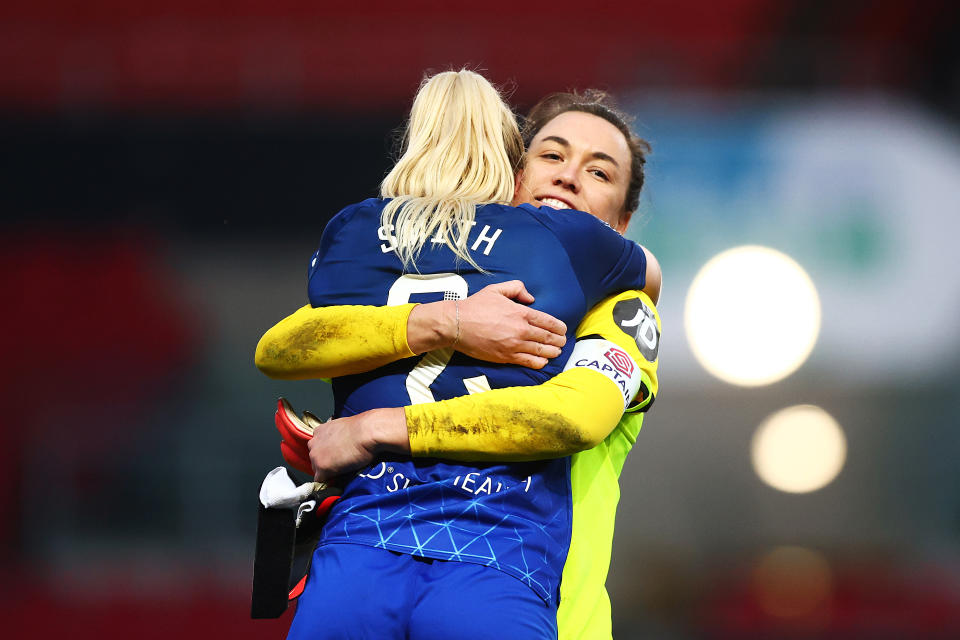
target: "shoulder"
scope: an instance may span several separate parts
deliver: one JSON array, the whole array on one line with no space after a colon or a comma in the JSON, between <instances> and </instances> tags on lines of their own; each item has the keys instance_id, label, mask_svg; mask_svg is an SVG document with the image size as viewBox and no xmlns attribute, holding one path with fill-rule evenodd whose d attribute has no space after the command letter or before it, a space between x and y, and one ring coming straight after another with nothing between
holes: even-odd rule
<instances>
[{"instance_id":1,"label":"shoulder","mask_svg":"<svg viewBox=\"0 0 960 640\"><path fill-rule=\"evenodd\" d=\"M547 207L536 208L530 205L521 205L533 219L551 232L563 245L569 253L595 261L598 256L612 256L624 251L632 251L635 243L625 238L603 221L588 213L576 210L558 210Z\"/></svg>"},{"instance_id":2,"label":"shoulder","mask_svg":"<svg viewBox=\"0 0 960 640\"><path fill-rule=\"evenodd\" d=\"M617 370L629 375L639 383L628 411L646 412L653 402L659 390L659 381L657 372L660 338L660 319L655 305L647 294L639 290L630 290L606 298L591 309L577 329L577 340L574 353L579 349L584 353L591 353L599 358L599 352Z\"/></svg>"},{"instance_id":3,"label":"shoulder","mask_svg":"<svg viewBox=\"0 0 960 640\"><path fill-rule=\"evenodd\" d=\"M369 217L374 215L378 216L388 200L377 198L370 198L363 201L346 206L331 218L326 227L325 232L328 230L336 230L352 220Z\"/></svg>"},{"instance_id":4,"label":"shoulder","mask_svg":"<svg viewBox=\"0 0 960 640\"><path fill-rule=\"evenodd\" d=\"M556 233L572 232L577 233L593 233L605 235L611 233L615 236L620 236L611 227L591 214L571 209L554 209L546 206L538 207L528 204L523 204L516 208L521 210L544 226Z\"/></svg>"},{"instance_id":5,"label":"shoulder","mask_svg":"<svg viewBox=\"0 0 960 640\"><path fill-rule=\"evenodd\" d=\"M621 238L618 233L601 220L587 213L573 210L558 210L547 207L538 207L528 204L514 206L495 204L487 204L477 208L478 219L482 217L496 217L518 225L528 224L545 229L555 235L575 237L584 234L609 236L613 238Z\"/></svg>"},{"instance_id":6,"label":"shoulder","mask_svg":"<svg viewBox=\"0 0 960 640\"><path fill-rule=\"evenodd\" d=\"M530 214L552 233L567 255L591 303L610 292L645 286L646 256L639 245L623 236L604 222L589 213L573 210L557 210L547 207L538 208L530 207Z\"/></svg>"},{"instance_id":7,"label":"shoulder","mask_svg":"<svg viewBox=\"0 0 960 640\"><path fill-rule=\"evenodd\" d=\"M350 243L355 234L361 234L373 224L379 225L380 213L387 201L380 198L370 198L363 201L346 206L329 220L323 230L318 248L311 256L308 269L308 277L312 277L318 266L318 262L331 253L344 250L336 248Z\"/></svg>"},{"instance_id":8,"label":"shoulder","mask_svg":"<svg viewBox=\"0 0 960 640\"><path fill-rule=\"evenodd\" d=\"M347 226L352 224L355 231L361 231L357 226L365 227L370 224L379 224L381 212L387 201L379 198L371 198L360 202L346 206L330 219L324 228L321 240L321 248L327 243L332 242Z\"/></svg>"},{"instance_id":9,"label":"shoulder","mask_svg":"<svg viewBox=\"0 0 960 640\"><path fill-rule=\"evenodd\" d=\"M645 292L638 290L629 290L606 298L595 306L586 314L577 331L578 338L593 335L600 335L608 338L625 335L634 341L642 357L649 362L655 362L658 356L661 327L660 317L655 304Z\"/></svg>"},{"instance_id":10,"label":"shoulder","mask_svg":"<svg viewBox=\"0 0 960 640\"><path fill-rule=\"evenodd\" d=\"M496 220L505 224L516 226L533 223L534 219L531 213L536 209L523 206L514 206L498 204L487 204L476 207L476 215L478 222L485 220Z\"/></svg>"}]
</instances>

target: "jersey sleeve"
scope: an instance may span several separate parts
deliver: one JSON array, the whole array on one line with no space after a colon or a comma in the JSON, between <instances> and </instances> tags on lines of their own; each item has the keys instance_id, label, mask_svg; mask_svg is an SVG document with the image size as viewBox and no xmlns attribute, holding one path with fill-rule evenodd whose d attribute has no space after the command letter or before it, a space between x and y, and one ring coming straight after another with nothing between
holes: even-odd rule
<instances>
[{"instance_id":1,"label":"jersey sleeve","mask_svg":"<svg viewBox=\"0 0 960 640\"><path fill-rule=\"evenodd\" d=\"M357 305L345 305L315 308L305 306L272 327L263 336L256 347L255 364L264 373L272 378L293 379L330 378L369 371L403 358L415 356L407 342L407 322L415 303L400 305L380 307Z\"/></svg>"},{"instance_id":2,"label":"jersey sleeve","mask_svg":"<svg viewBox=\"0 0 960 640\"><path fill-rule=\"evenodd\" d=\"M657 373L661 323L656 307L648 295L643 291L631 290L607 298L588 312L577 329L577 342L566 367L585 367L597 370L620 387L623 392L627 412L646 411L653 402L658 391L658 378ZM625 377L632 379L630 383L622 382Z\"/></svg>"},{"instance_id":3,"label":"jersey sleeve","mask_svg":"<svg viewBox=\"0 0 960 640\"><path fill-rule=\"evenodd\" d=\"M658 388L656 371L659 336L659 318L652 302L643 292L634 290L610 297L589 312L577 330L578 342L565 370L550 380L537 386L504 388L438 402L414 405L405 408L411 452L416 457L438 457L466 461L520 461L566 456L595 446L611 433L621 420L624 411L645 411L653 401ZM652 337L648 334L650 318L654 324L656 344L650 347ZM628 420L629 424L639 426L642 420Z\"/></svg>"},{"instance_id":4,"label":"jersey sleeve","mask_svg":"<svg viewBox=\"0 0 960 640\"><path fill-rule=\"evenodd\" d=\"M608 340L631 354L639 369L641 379L638 392L615 428L605 440L608 460L616 472L620 471L628 454L637 440L645 415L653 403L659 391L658 371L658 358L661 326L658 312L652 301L644 292L631 291L611 297L591 311L578 328L578 342L576 346L589 341Z\"/></svg>"},{"instance_id":5,"label":"jersey sleeve","mask_svg":"<svg viewBox=\"0 0 960 640\"><path fill-rule=\"evenodd\" d=\"M407 322L415 303L382 307L350 303L350 292L363 292L368 283L357 277L348 258L356 253L357 235L369 231L370 221L376 219L378 199L369 199L343 209L329 221L322 235L319 247L310 258L307 273L311 306L305 306L272 327L261 338L255 351L255 364L267 376L284 379L332 378L370 371L395 361L415 355L407 342Z\"/></svg>"},{"instance_id":6,"label":"jersey sleeve","mask_svg":"<svg viewBox=\"0 0 960 640\"><path fill-rule=\"evenodd\" d=\"M582 368L563 372L540 385L498 389L437 402L405 406L411 454L416 457L436 457L464 461L526 461L566 456L595 446L613 429L622 414L623 404L619 391L594 372Z\"/></svg>"}]
</instances>

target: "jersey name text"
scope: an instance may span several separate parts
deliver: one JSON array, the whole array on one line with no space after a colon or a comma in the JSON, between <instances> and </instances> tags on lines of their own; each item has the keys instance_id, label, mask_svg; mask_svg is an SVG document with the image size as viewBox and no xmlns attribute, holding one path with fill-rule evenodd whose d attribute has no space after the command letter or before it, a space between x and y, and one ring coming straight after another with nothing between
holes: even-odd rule
<instances>
[{"instance_id":1,"label":"jersey name text","mask_svg":"<svg viewBox=\"0 0 960 640\"><path fill-rule=\"evenodd\" d=\"M502 233L502 229L497 228L493 231L490 225L484 225L478 236L474 240L470 247L471 251L482 250L483 255L488 256L493 248L496 241ZM387 224L379 227L377 233L379 240L384 242L380 244L380 248L383 253L388 253L396 249L397 245L396 237L393 233L394 229L394 225ZM444 244L445 238L441 235L437 234L431 240L431 244ZM472 221L470 226L475 226L477 221Z\"/></svg>"}]
</instances>

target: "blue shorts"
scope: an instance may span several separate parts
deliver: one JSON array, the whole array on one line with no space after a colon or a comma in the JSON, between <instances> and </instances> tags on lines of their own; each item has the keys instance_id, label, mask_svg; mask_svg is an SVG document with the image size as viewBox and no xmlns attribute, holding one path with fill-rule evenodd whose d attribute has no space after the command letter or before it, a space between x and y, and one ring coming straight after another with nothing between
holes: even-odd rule
<instances>
[{"instance_id":1,"label":"blue shorts","mask_svg":"<svg viewBox=\"0 0 960 640\"><path fill-rule=\"evenodd\" d=\"M328 544L315 550L308 579L288 635L289 640L339 639L480 640L544 640L557 638L556 608L548 605L531 589L515 578L498 570L471 563L435 560L355 544Z\"/></svg>"}]
</instances>

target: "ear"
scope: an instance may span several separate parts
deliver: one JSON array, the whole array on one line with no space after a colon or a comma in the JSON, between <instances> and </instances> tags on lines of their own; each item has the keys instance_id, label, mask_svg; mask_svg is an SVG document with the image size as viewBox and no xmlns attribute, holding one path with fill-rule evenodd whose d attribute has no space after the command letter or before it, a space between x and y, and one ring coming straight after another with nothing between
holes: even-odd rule
<instances>
[{"instance_id":1,"label":"ear","mask_svg":"<svg viewBox=\"0 0 960 640\"><path fill-rule=\"evenodd\" d=\"M626 231L634 212L623 210L620 215L618 223L614 227L615 230L622 235L624 235Z\"/></svg>"},{"instance_id":2,"label":"ear","mask_svg":"<svg viewBox=\"0 0 960 640\"><path fill-rule=\"evenodd\" d=\"M513 199L510 206L517 206L525 201L521 196L521 192L523 175L523 169L519 169L515 175L515 185Z\"/></svg>"}]
</instances>

